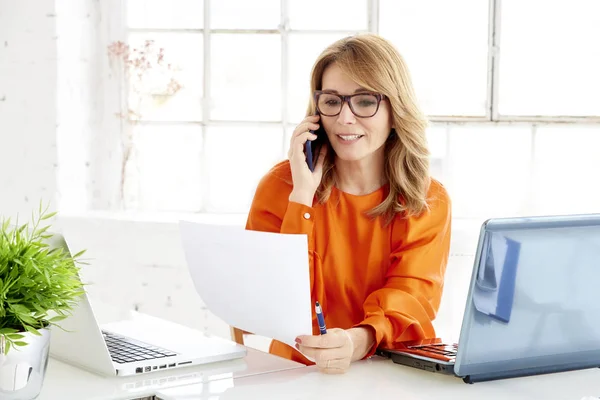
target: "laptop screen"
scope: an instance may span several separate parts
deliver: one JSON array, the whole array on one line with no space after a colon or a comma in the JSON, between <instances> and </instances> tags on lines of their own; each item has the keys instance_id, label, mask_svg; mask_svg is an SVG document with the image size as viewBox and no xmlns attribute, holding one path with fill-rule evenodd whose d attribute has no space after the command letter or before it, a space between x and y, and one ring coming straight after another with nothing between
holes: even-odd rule
<instances>
[{"instance_id":1,"label":"laptop screen","mask_svg":"<svg viewBox=\"0 0 600 400\"><path fill-rule=\"evenodd\" d=\"M526 369L547 369L551 367L564 367L579 368L600 364L600 216L573 216L569 217L545 217L516 220L497 220L489 222L481 239L478 255L462 329L455 369L459 375L477 374Z\"/></svg>"}]
</instances>

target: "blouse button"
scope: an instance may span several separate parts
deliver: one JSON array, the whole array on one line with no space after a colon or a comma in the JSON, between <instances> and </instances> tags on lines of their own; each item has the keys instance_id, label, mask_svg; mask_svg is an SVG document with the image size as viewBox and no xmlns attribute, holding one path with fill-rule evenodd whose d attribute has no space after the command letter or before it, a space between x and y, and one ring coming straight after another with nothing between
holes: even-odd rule
<instances>
[{"instance_id":1,"label":"blouse button","mask_svg":"<svg viewBox=\"0 0 600 400\"><path fill-rule=\"evenodd\" d=\"M310 213L306 212L307 213L304 213L303 217L308 220L308 218L309 220L311 216Z\"/></svg>"}]
</instances>

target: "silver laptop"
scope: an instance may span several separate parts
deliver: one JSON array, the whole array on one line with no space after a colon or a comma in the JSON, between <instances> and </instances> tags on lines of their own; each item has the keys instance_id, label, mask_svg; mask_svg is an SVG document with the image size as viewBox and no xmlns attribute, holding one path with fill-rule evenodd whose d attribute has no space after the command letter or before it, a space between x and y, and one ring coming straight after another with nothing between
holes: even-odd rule
<instances>
[{"instance_id":1,"label":"silver laptop","mask_svg":"<svg viewBox=\"0 0 600 400\"><path fill-rule=\"evenodd\" d=\"M439 338L401 343L393 348L378 349L379 354L390 358L396 363L435 372L455 375L470 383L481 381L596 367L600 367L600 304L598 298L600 279L600 214L492 219L485 222L481 228L470 286L458 344Z\"/></svg>"},{"instance_id":2,"label":"silver laptop","mask_svg":"<svg viewBox=\"0 0 600 400\"><path fill-rule=\"evenodd\" d=\"M161 319L132 311L123 319L100 326L88 297L84 294L70 316L59 323L61 328L52 327L50 353L52 357L102 375L111 376L126 376L149 373L162 370L210 363L241 358L246 355L246 348L234 342L217 337L206 335L196 330ZM60 234L54 234L50 246L62 246L68 251L66 243Z\"/></svg>"}]
</instances>

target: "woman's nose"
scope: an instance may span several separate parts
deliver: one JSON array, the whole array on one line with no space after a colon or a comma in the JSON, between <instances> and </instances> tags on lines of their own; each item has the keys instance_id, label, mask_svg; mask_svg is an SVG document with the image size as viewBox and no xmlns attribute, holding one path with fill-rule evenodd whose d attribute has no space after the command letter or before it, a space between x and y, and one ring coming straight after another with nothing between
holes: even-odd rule
<instances>
[{"instance_id":1,"label":"woman's nose","mask_svg":"<svg viewBox=\"0 0 600 400\"><path fill-rule=\"evenodd\" d=\"M338 122L345 125L355 123L355 116L352 112L350 106L347 101L342 104L342 108L338 116Z\"/></svg>"}]
</instances>

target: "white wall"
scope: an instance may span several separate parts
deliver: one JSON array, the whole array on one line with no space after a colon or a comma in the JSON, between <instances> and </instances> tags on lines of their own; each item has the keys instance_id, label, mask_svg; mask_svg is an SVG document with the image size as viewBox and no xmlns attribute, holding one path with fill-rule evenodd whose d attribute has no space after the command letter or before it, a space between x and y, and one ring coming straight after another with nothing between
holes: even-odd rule
<instances>
[{"instance_id":1,"label":"white wall","mask_svg":"<svg viewBox=\"0 0 600 400\"><path fill-rule=\"evenodd\" d=\"M122 37L114 11L110 17L107 9L114 7L113 0L102 1L86 0L20 1L0 0L0 191L0 215L11 216L18 214L29 217L32 207L37 207L40 201L50 203L52 210L82 211L88 209L114 209L120 206L122 144L120 132L121 119L117 116L121 110L119 86L121 75L110 68L106 49L110 41Z\"/></svg>"},{"instance_id":2,"label":"white wall","mask_svg":"<svg viewBox=\"0 0 600 400\"><path fill-rule=\"evenodd\" d=\"M111 70L107 53L108 46L111 41L123 38L117 13L113 12L119 0L105 0L101 2L90 0L54 0L56 12L57 60L57 135L59 168L58 173L58 207L59 211L79 212L92 209L119 209L120 197L122 158L121 119L118 115L122 108L120 92L121 76L120 71Z\"/></svg>"},{"instance_id":3,"label":"white wall","mask_svg":"<svg viewBox=\"0 0 600 400\"><path fill-rule=\"evenodd\" d=\"M99 132L101 128L98 106L98 89L101 83L98 60L99 45L98 28L100 22L98 11L90 1L82 1L56 0L57 72L57 94L56 98L57 120L55 134L57 138L59 166L58 171L59 209L80 210L88 209L90 203L88 174L91 166L91 153L89 143L95 132Z\"/></svg>"},{"instance_id":4,"label":"white wall","mask_svg":"<svg viewBox=\"0 0 600 400\"><path fill-rule=\"evenodd\" d=\"M30 0L0 0L0 215L13 216L18 213L28 219L32 205L36 207L40 200L54 202L57 188L56 170L58 166L56 130L57 116L56 106L57 86L57 58L56 21L53 2Z\"/></svg>"}]
</instances>

